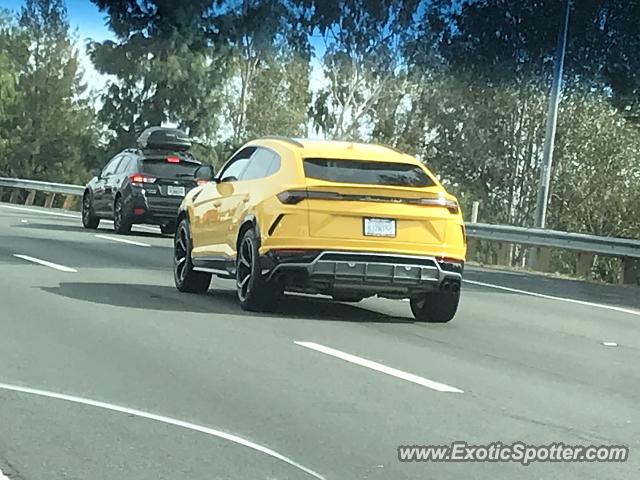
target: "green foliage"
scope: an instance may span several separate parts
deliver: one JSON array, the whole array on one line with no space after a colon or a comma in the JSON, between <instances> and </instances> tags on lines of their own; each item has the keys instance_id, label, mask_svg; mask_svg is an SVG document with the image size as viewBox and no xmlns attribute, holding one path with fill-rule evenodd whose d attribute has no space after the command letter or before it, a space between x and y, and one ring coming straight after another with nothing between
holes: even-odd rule
<instances>
[{"instance_id":1,"label":"green foliage","mask_svg":"<svg viewBox=\"0 0 640 480\"><path fill-rule=\"evenodd\" d=\"M197 139L193 154L218 168L245 140L266 135L302 136L309 130L320 136L386 143L418 156L438 173L444 185L459 196L464 212L469 212L473 201L481 202L480 221L531 226L544 140L544 129L562 0L468 0L457 2L446 0L192 0L92 0L104 14L116 39L89 44L89 52L97 71L111 76L96 117L90 93L84 90L62 0L28 0L18 17L0 12L0 174L75 181L89 168L103 164L110 154L132 145L144 127L166 123L178 125ZM548 226L557 229L636 238L640 236L640 131L640 37L637 33L640 3L621 0L583 0L573 2L552 174ZM617 274L616 262L598 258L594 270L597 277L613 281ZM555 269L571 273L575 257L565 253L552 256ZM496 253L490 244L479 247L486 258ZM514 263L522 260L523 250L516 250Z\"/></svg>"},{"instance_id":2,"label":"green foliage","mask_svg":"<svg viewBox=\"0 0 640 480\"><path fill-rule=\"evenodd\" d=\"M248 139L271 134L298 136L302 134L309 101L309 47L307 35L299 26L300 17L289 2L282 0L240 0L226 2L212 19L215 33L210 36L214 42L222 42L229 50L230 75L225 92L225 106L224 113L231 131L231 144L238 146Z\"/></svg>"},{"instance_id":3,"label":"green foliage","mask_svg":"<svg viewBox=\"0 0 640 480\"><path fill-rule=\"evenodd\" d=\"M0 108L5 112L0 118L0 144L4 150L5 173L12 176L63 181L82 181L85 175L85 162L95 155L97 143L95 134L94 113L82 96L84 88L80 81L77 53L74 49L66 16L66 10L61 0L26 0L16 22L5 24L0 42L7 44L6 54L0 56L0 60L7 68L0 81L0 88L3 92Z\"/></svg>"}]
</instances>

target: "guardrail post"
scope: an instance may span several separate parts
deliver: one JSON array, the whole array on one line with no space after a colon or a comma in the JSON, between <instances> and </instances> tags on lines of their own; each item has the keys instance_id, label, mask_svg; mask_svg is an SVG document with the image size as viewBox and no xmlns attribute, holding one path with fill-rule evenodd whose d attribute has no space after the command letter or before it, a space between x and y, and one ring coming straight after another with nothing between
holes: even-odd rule
<instances>
[{"instance_id":1,"label":"guardrail post","mask_svg":"<svg viewBox=\"0 0 640 480\"><path fill-rule=\"evenodd\" d=\"M472 204L471 223L477 223L478 219L479 207L479 201L474 201Z\"/></svg>"},{"instance_id":2,"label":"guardrail post","mask_svg":"<svg viewBox=\"0 0 640 480\"><path fill-rule=\"evenodd\" d=\"M578 252L576 262L576 276L580 278L591 278L591 270L592 270L595 257L595 254L587 252Z\"/></svg>"},{"instance_id":3,"label":"guardrail post","mask_svg":"<svg viewBox=\"0 0 640 480\"><path fill-rule=\"evenodd\" d=\"M630 257L623 257L623 262L622 260L623 268L622 283L627 284L636 285L640 284L640 260Z\"/></svg>"},{"instance_id":4,"label":"guardrail post","mask_svg":"<svg viewBox=\"0 0 640 480\"><path fill-rule=\"evenodd\" d=\"M30 190L28 194L25 201L25 205L31 206L34 202L36 194L36 191L34 190Z\"/></svg>"},{"instance_id":5,"label":"guardrail post","mask_svg":"<svg viewBox=\"0 0 640 480\"><path fill-rule=\"evenodd\" d=\"M62 208L65 209L71 209L73 205L75 202L75 196L73 195L65 195L63 204Z\"/></svg>"},{"instance_id":6,"label":"guardrail post","mask_svg":"<svg viewBox=\"0 0 640 480\"><path fill-rule=\"evenodd\" d=\"M477 253L478 240L474 239L471 239L467 238L467 244L466 259L467 261L471 260L475 260Z\"/></svg>"},{"instance_id":7,"label":"guardrail post","mask_svg":"<svg viewBox=\"0 0 640 480\"><path fill-rule=\"evenodd\" d=\"M19 189L13 189L10 196L9 203L17 203L18 201L19 196L20 192Z\"/></svg>"},{"instance_id":8,"label":"guardrail post","mask_svg":"<svg viewBox=\"0 0 640 480\"><path fill-rule=\"evenodd\" d=\"M51 208L55 199L56 194L54 193L48 193L46 197L45 203L44 206L46 208Z\"/></svg>"},{"instance_id":9,"label":"guardrail post","mask_svg":"<svg viewBox=\"0 0 640 480\"><path fill-rule=\"evenodd\" d=\"M551 252L550 248L538 247L535 257L534 270L542 272L548 272L550 263Z\"/></svg>"},{"instance_id":10,"label":"guardrail post","mask_svg":"<svg viewBox=\"0 0 640 480\"><path fill-rule=\"evenodd\" d=\"M496 260L497 265L506 266L511 266L513 245L509 243L500 242L498 245L497 256L497 262Z\"/></svg>"}]
</instances>

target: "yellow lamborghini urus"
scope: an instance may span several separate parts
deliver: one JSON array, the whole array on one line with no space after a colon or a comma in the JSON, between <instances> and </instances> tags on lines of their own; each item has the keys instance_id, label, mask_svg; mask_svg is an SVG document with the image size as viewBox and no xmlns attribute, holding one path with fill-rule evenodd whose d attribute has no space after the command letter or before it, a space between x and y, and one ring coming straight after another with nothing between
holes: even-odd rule
<instances>
[{"instance_id":1,"label":"yellow lamborghini urus","mask_svg":"<svg viewBox=\"0 0 640 480\"><path fill-rule=\"evenodd\" d=\"M447 192L427 168L414 158L386 146L343 142L270 137L249 142L233 155L215 176L211 167L203 166L196 171L196 178L207 180L187 194L179 210L174 245L174 277L177 288L185 292L206 292L213 275L236 280L237 294L242 307L248 310L272 310L286 291L326 294L338 301L356 302L366 297L409 298L412 311L417 321L448 322L453 318L458 306L466 246L463 220L457 200Z\"/></svg>"}]
</instances>

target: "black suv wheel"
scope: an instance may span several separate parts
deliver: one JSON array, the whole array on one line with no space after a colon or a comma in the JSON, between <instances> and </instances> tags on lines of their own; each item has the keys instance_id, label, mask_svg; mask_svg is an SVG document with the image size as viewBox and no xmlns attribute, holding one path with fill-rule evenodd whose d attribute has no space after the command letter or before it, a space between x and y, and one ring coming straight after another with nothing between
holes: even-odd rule
<instances>
[{"instance_id":1,"label":"black suv wheel","mask_svg":"<svg viewBox=\"0 0 640 480\"><path fill-rule=\"evenodd\" d=\"M121 196L117 196L114 206L114 231L119 234L125 234L130 233L133 221L131 213L125 204Z\"/></svg>"},{"instance_id":2,"label":"black suv wheel","mask_svg":"<svg viewBox=\"0 0 640 480\"><path fill-rule=\"evenodd\" d=\"M176 225L173 221L169 223L161 225L160 226L161 233L166 235L170 234L174 234L176 231Z\"/></svg>"},{"instance_id":3,"label":"black suv wheel","mask_svg":"<svg viewBox=\"0 0 640 480\"><path fill-rule=\"evenodd\" d=\"M82 222L84 227L88 229L97 229L101 220L96 216L94 212L92 195L88 192L86 192L83 197L82 202Z\"/></svg>"}]
</instances>

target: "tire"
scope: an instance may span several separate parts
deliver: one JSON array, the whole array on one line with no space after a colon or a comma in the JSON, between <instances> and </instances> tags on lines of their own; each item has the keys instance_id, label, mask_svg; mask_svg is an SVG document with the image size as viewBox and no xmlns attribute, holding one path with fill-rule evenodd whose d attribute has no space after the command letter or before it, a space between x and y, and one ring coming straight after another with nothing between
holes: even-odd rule
<instances>
[{"instance_id":1,"label":"tire","mask_svg":"<svg viewBox=\"0 0 640 480\"><path fill-rule=\"evenodd\" d=\"M97 229L100 222L100 218L96 216L94 211L93 204L92 195L88 192L84 194L82 201L82 221L84 228L91 229Z\"/></svg>"},{"instance_id":2,"label":"tire","mask_svg":"<svg viewBox=\"0 0 640 480\"><path fill-rule=\"evenodd\" d=\"M334 301L343 302L353 302L351 303L359 302L364 298L363 296L346 292L342 292L344 293L333 293L332 297Z\"/></svg>"},{"instance_id":3,"label":"tire","mask_svg":"<svg viewBox=\"0 0 640 480\"><path fill-rule=\"evenodd\" d=\"M281 285L275 282L267 280L262 274L259 259L259 238L254 229L247 229L240 240L238 250L236 254L236 283L237 293L242 309L250 311L272 311L276 309L283 294L283 289Z\"/></svg>"},{"instance_id":4,"label":"tire","mask_svg":"<svg viewBox=\"0 0 640 480\"><path fill-rule=\"evenodd\" d=\"M171 235L175 234L176 230L176 224L173 222L166 224L160 226L161 233L167 235L171 234Z\"/></svg>"},{"instance_id":5,"label":"tire","mask_svg":"<svg viewBox=\"0 0 640 480\"><path fill-rule=\"evenodd\" d=\"M174 241L173 269L175 286L179 291L189 293L203 293L208 290L211 280L212 275L205 272L194 271L191 255L192 245L189 225L187 220L183 219L178 226L175 233Z\"/></svg>"},{"instance_id":6,"label":"tire","mask_svg":"<svg viewBox=\"0 0 640 480\"><path fill-rule=\"evenodd\" d=\"M421 322L438 323L446 323L450 321L454 318L458 307L460 295L459 293L441 292L427 292L420 297L410 298L410 305L412 312L416 320Z\"/></svg>"},{"instance_id":7,"label":"tire","mask_svg":"<svg viewBox=\"0 0 640 480\"><path fill-rule=\"evenodd\" d=\"M119 234L126 234L130 233L133 222L132 218L131 213L125 204L121 196L118 196L115 201L114 208L114 231Z\"/></svg>"}]
</instances>

